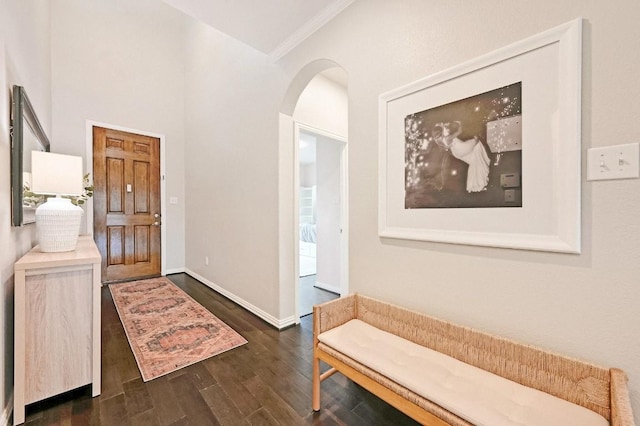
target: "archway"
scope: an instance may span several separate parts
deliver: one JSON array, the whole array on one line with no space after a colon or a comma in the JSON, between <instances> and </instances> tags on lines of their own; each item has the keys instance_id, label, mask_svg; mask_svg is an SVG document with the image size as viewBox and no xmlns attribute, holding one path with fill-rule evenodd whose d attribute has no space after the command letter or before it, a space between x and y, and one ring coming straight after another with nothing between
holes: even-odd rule
<instances>
[{"instance_id":1,"label":"archway","mask_svg":"<svg viewBox=\"0 0 640 426\"><path fill-rule=\"evenodd\" d=\"M299 157L299 137L301 130L307 131L311 130L337 141L342 141L344 146L340 155L340 170L341 188L339 197L341 201L339 230L339 277L337 287L342 295L348 293L348 243L347 148L347 117L346 72L334 61L323 59L308 64L300 70L289 86L280 110L279 145L279 239L280 317L284 323L291 324L300 322L298 285L299 267L298 258L300 245L299 216L299 186L300 180ZM300 109L300 104L308 104L309 86L318 87L316 82L320 79L329 79L328 88L332 83L344 85L342 97L338 101L343 98L344 126L336 125L336 120L327 119L327 112L334 113L335 107L314 109L323 111L320 118L315 121L312 115L314 108L305 108L304 118L296 108ZM323 97L322 102L332 102L330 93ZM333 75L344 76L343 78L334 78ZM303 96L306 88L308 94Z\"/></svg>"}]
</instances>

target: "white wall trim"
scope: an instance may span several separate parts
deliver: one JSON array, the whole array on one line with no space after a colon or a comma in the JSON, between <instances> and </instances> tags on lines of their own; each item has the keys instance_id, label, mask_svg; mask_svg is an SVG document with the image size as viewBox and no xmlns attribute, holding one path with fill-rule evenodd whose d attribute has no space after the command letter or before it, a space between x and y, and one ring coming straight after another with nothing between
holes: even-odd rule
<instances>
[{"instance_id":1,"label":"white wall trim","mask_svg":"<svg viewBox=\"0 0 640 426\"><path fill-rule=\"evenodd\" d=\"M321 281L316 281L315 283L315 287L340 295L342 295L341 290L339 286L337 288L336 286L320 282Z\"/></svg>"},{"instance_id":2,"label":"white wall trim","mask_svg":"<svg viewBox=\"0 0 640 426\"><path fill-rule=\"evenodd\" d=\"M355 0L340 0L334 2L327 7L306 23L280 44L269 54L270 60L275 63L314 33L330 21L350 5Z\"/></svg>"},{"instance_id":3,"label":"white wall trim","mask_svg":"<svg viewBox=\"0 0 640 426\"><path fill-rule=\"evenodd\" d=\"M4 408L2 414L0 418L0 425L7 426L11 425L10 424L11 416L13 412L13 393L12 393L9 399L7 404Z\"/></svg>"},{"instance_id":4,"label":"white wall trim","mask_svg":"<svg viewBox=\"0 0 640 426\"><path fill-rule=\"evenodd\" d=\"M348 143L348 140L346 136L341 135L325 130L321 129L305 123L301 121L295 121L295 124L298 131L302 130L329 138L330 139L336 140L344 143Z\"/></svg>"},{"instance_id":5,"label":"white wall trim","mask_svg":"<svg viewBox=\"0 0 640 426\"><path fill-rule=\"evenodd\" d=\"M166 275L166 247L167 241L166 222L166 173L165 162L166 158L165 151L165 136L161 134L104 123L92 120L86 120L86 170L93 177L93 127L102 127L124 132L133 133L160 139L160 162L161 220L161 275ZM87 232L93 236L93 202L91 197L87 203Z\"/></svg>"},{"instance_id":6,"label":"white wall trim","mask_svg":"<svg viewBox=\"0 0 640 426\"><path fill-rule=\"evenodd\" d=\"M185 268L185 273L203 283L215 291L246 309L257 316L278 329L282 329L290 326L296 323L294 316L282 319L278 319L270 314L232 293L211 281L187 268Z\"/></svg>"},{"instance_id":7,"label":"white wall trim","mask_svg":"<svg viewBox=\"0 0 640 426\"><path fill-rule=\"evenodd\" d=\"M181 268L176 268L168 269L166 270L164 275L175 274L181 273L185 273L185 268L183 267L179 267Z\"/></svg>"}]
</instances>

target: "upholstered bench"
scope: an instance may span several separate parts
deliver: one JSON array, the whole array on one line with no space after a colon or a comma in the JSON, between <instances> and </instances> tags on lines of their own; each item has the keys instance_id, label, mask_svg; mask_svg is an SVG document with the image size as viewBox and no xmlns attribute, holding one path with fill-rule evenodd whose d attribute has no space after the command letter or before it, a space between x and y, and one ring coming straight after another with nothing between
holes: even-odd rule
<instances>
[{"instance_id":1,"label":"upholstered bench","mask_svg":"<svg viewBox=\"0 0 640 426\"><path fill-rule=\"evenodd\" d=\"M634 425L624 372L617 369L607 369L466 328L359 295L352 295L314 307L313 410L320 410L320 382L338 371L423 424L436 425L561 425L565 426ZM324 374L320 374L320 360L334 367Z\"/></svg>"}]
</instances>

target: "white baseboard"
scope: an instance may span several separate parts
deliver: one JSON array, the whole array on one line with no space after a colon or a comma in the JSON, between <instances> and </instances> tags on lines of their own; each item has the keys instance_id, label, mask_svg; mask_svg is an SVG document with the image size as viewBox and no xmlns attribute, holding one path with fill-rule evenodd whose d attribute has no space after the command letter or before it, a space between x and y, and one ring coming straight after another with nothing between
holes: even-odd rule
<instances>
[{"instance_id":1,"label":"white baseboard","mask_svg":"<svg viewBox=\"0 0 640 426\"><path fill-rule=\"evenodd\" d=\"M317 281L316 280L315 287L337 294L340 296L341 292L340 288L335 286Z\"/></svg>"},{"instance_id":2,"label":"white baseboard","mask_svg":"<svg viewBox=\"0 0 640 426\"><path fill-rule=\"evenodd\" d=\"M4 407L2 414L0 418L0 425L5 426L10 426L11 424L10 422L13 410L13 393L12 393L7 404L8 405Z\"/></svg>"},{"instance_id":3,"label":"white baseboard","mask_svg":"<svg viewBox=\"0 0 640 426\"><path fill-rule=\"evenodd\" d=\"M278 329L282 329L296 324L294 316L282 319L278 319L243 299L196 273L187 268L186 267L184 272L203 283L215 291L246 309Z\"/></svg>"},{"instance_id":4,"label":"white baseboard","mask_svg":"<svg viewBox=\"0 0 640 426\"><path fill-rule=\"evenodd\" d=\"M185 269L186 268L183 267L179 268L167 269L165 273L166 275L173 274L181 273L185 273Z\"/></svg>"}]
</instances>

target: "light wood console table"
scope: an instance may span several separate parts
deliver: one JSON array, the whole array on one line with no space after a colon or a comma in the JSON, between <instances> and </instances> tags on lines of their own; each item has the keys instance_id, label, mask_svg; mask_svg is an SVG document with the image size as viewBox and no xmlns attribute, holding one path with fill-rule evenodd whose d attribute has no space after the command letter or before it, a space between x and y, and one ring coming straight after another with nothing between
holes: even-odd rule
<instances>
[{"instance_id":1,"label":"light wood console table","mask_svg":"<svg viewBox=\"0 0 640 426\"><path fill-rule=\"evenodd\" d=\"M92 396L100 395L101 384L101 294L100 289L101 259L100 254L91 236L80 236L76 251L57 253L42 253L38 245L14 264L15 284L14 355L14 403L13 424L17 425L25 422L25 405L92 383Z\"/></svg>"}]
</instances>

